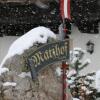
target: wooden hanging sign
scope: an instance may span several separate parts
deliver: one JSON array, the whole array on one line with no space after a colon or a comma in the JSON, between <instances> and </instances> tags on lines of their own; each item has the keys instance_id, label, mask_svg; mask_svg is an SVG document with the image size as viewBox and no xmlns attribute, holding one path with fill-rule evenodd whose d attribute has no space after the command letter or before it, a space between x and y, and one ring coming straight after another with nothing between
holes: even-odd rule
<instances>
[{"instance_id":1,"label":"wooden hanging sign","mask_svg":"<svg viewBox=\"0 0 100 100\"><path fill-rule=\"evenodd\" d=\"M54 43L47 43L39 47L37 50L33 51L32 55L30 56L28 60L30 69L31 71L32 77L34 80L37 76L37 75L39 72L40 71L44 68L49 65L57 62L60 61L62 62L63 61L69 60L69 52L70 46L69 47L70 43L70 42L67 38L67 40L52 42Z\"/></svg>"}]
</instances>

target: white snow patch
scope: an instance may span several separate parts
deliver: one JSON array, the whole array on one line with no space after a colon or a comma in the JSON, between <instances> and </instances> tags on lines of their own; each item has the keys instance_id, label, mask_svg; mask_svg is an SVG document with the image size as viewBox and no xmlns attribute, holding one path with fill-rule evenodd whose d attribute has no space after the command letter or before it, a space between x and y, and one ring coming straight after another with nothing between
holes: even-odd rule
<instances>
[{"instance_id":1,"label":"white snow patch","mask_svg":"<svg viewBox=\"0 0 100 100\"><path fill-rule=\"evenodd\" d=\"M70 51L70 60L73 65L78 59L79 61L80 57L82 59L81 57L86 53L86 51L80 48L76 47L72 50L74 51Z\"/></svg>"},{"instance_id":2,"label":"white snow patch","mask_svg":"<svg viewBox=\"0 0 100 100\"><path fill-rule=\"evenodd\" d=\"M81 86L81 89L85 91L87 90L86 86Z\"/></svg>"},{"instance_id":3,"label":"white snow patch","mask_svg":"<svg viewBox=\"0 0 100 100\"><path fill-rule=\"evenodd\" d=\"M9 49L7 54L0 65L0 67L2 67L6 60L11 57L17 54L19 55L23 53L25 50L30 48L33 44L37 42L40 43L46 43L49 36L50 37L56 39L56 36L52 31L45 27L41 26L37 27L31 30L19 38L13 42Z\"/></svg>"},{"instance_id":4,"label":"white snow patch","mask_svg":"<svg viewBox=\"0 0 100 100\"><path fill-rule=\"evenodd\" d=\"M61 76L61 69L62 68L58 67L57 66L56 71L57 76Z\"/></svg>"},{"instance_id":5,"label":"white snow patch","mask_svg":"<svg viewBox=\"0 0 100 100\"><path fill-rule=\"evenodd\" d=\"M3 82L3 86L11 86L15 87L17 84L13 82L5 82L4 84Z\"/></svg>"},{"instance_id":6,"label":"white snow patch","mask_svg":"<svg viewBox=\"0 0 100 100\"><path fill-rule=\"evenodd\" d=\"M70 84L73 84L74 81L72 80L68 80L66 78L67 83L68 81L68 84L72 85Z\"/></svg>"},{"instance_id":7,"label":"white snow patch","mask_svg":"<svg viewBox=\"0 0 100 100\"><path fill-rule=\"evenodd\" d=\"M78 59L75 57L74 56L71 62L71 64L77 63L76 62Z\"/></svg>"},{"instance_id":8,"label":"white snow patch","mask_svg":"<svg viewBox=\"0 0 100 100\"><path fill-rule=\"evenodd\" d=\"M73 51L74 55L78 55L79 53L79 51Z\"/></svg>"},{"instance_id":9,"label":"white snow patch","mask_svg":"<svg viewBox=\"0 0 100 100\"><path fill-rule=\"evenodd\" d=\"M82 49L78 47L76 47L75 46L74 51L81 51Z\"/></svg>"},{"instance_id":10,"label":"white snow patch","mask_svg":"<svg viewBox=\"0 0 100 100\"><path fill-rule=\"evenodd\" d=\"M72 77L71 76L76 74L77 73L76 70L73 69L70 71L69 72L67 75L68 78Z\"/></svg>"},{"instance_id":11,"label":"white snow patch","mask_svg":"<svg viewBox=\"0 0 100 100\"><path fill-rule=\"evenodd\" d=\"M17 76L19 76L19 77L23 78L27 77L31 77L31 73L29 72L25 73L27 72L23 72Z\"/></svg>"},{"instance_id":12,"label":"white snow patch","mask_svg":"<svg viewBox=\"0 0 100 100\"><path fill-rule=\"evenodd\" d=\"M96 72L96 77L95 82L97 91L100 92L100 70Z\"/></svg>"},{"instance_id":13,"label":"white snow patch","mask_svg":"<svg viewBox=\"0 0 100 100\"><path fill-rule=\"evenodd\" d=\"M77 78L73 76L72 75L71 80L75 80Z\"/></svg>"},{"instance_id":14,"label":"white snow patch","mask_svg":"<svg viewBox=\"0 0 100 100\"><path fill-rule=\"evenodd\" d=\"M77 86L75 84L71 84L70 87L71 88L73 88Z\"/></svg>"},{"instance_id":15,"label":"white snow patch","mask_svg":"<svg viewBox=\"0 0 100 100\"><path fill-rule=\"evenodd\" d=\"M91 60L90 59L86 59L86 62L90 64L91 62Z\"/></svg>"},{"instance_id":16,"label":"white snow patch","mask_svg":"<svg viewBox=\"0 0 100 100\"><path fill-rule=\"evenodd\" d=\"M74 51L83 51L81 52L86 53L86 51L81 48L77 47L76 48L75 46Z\"/></svg>"},{"instance_id":17,"label":"white snow patch","mask_svg":"<svg viewBox=\"0 0 100 100\"><path fill-rule=\"evenodd\" d=\"M73 98L73 100L79 100L81 99L76 98Z\"/></svg>"},{"instance_id":18,"label":"white snow patch","mask_svg":"<svg viewBox=\"0 0 100 100\"><path fill-rule=\"evenodd\" d=\"M88 81L84 81L84 84L89 85L90 83Z\"/></svg>"},{"instance_id":19,"label":"white snow patch","mask_svg":"<svg viewBox=\"0 0 100 100\"><path fill-rule=\"evenodd\" d=\"M94 77L92 76L87 76L86 78L90 80L94 80Z\"/></svg>"},{"instance_id":20,"label":"white snow patch","mask_svg":"<svg viewBox=\"0 0 100 100\"><path fill-rule=\"evenodd\" d=\"M81 66L80 64L80 68L82 68L82 67L87 65L91 63L91 60L90 59L86 59L82 64Z\"/></svg>"},{"instance_id":21,"label":"white snow patch","mask_svg":"<svg viewBox=\"0 0 100 100\"><path fill-rule=\"evenodd\" d=\"M91 91L87 90L86 93L86 94L90 94L94 91Z\"/></svg>"},{"instance_id":22,"label":"white snow patch","mask_svg":"<svg viewBox=\"0 0 100 100\"><path fill-rule=\"evenodd\" d=\"M7 68L0 68L0 75L5 72L9 71L9 69Z\"/></svg>"}]
</instances>

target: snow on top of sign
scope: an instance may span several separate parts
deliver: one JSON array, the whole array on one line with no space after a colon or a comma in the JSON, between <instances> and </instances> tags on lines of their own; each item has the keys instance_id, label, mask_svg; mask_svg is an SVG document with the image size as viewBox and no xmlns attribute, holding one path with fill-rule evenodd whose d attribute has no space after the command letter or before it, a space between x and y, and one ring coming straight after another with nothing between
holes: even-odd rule
<instances>
[{"instance_id":1,"label":"snow on top of sign","mask_svg":"<svg viewBox=\"0 0 100 100\"><path fill-rule=\"evenodd\" d=\"M13 87L17 85L15 82L6 82L2 84L4 85L2 86L13 86Z\"/></svg>"},{"instance_id":2,"label":"snow on top of sign","mask_svg":"<svg viewBox=\"0 0 100 100\"><path fill-rule=\"evenodd\" d=\"M19 38L13 42L9 49L7 54L0 65L0 69L1 68L7 59L17 54L19 55L23 53L26 49L28 49L35 43L46 43L48 38L50 37L56 39L56 36L52 31L45 27L41 26L40 26L38 27L37 27L31 30ZM0 73L5 72L5 68L4 71L2 67L2 72L0 72Z\"/></svg>"}]
</instances>

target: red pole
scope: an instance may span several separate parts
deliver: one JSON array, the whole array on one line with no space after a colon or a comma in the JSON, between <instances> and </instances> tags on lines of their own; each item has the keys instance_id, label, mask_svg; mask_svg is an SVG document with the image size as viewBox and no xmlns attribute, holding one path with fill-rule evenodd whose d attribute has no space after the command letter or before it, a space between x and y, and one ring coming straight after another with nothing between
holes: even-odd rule
<instances>
[{"instance_id":1,"label":"red pole","mask_svg":"<svg viewBox=\"0 0 100 100\"><path fill-rule=\"evenodd\" d=\"M63 92L62 96L63 94L63 99L61 100L68 100L68 96L67 91L68 86L66 81L67 77L66 73L68 69L69 65L67 64L65 63L67 62L62 62L62 76L63 86L63 90L62 94Z\"/></svg>"},{"instance_id":2,"label":"red pole","mask_svg":"<svg viewBox=\"0 0 100 100\"><path fill-rule=\"evenodd\" d=\"M70 9L70 0L67 0L67 4L66 7L67 5L67 10L66 11L68 12L65 12L69 15L67 16L65 16L65 14L64 9L65 11L64 4L65 6L64 1L65 0L60 0L60 13L62 18L63 24L63 30L65 34L65 37L63 38L67 38L66 37L67 34L66 34L68 30L67 29L65 23L66 18L67 19L71 20ZM66 72L67 72L69 65L65 63L67 62L63 61L62 64L62 74L63 88L63 93L62 91L63 95L62 93L63 99L61 100L68 100L68 96L67 92L68 86L67 81L66 83L67 77Z\"/></svg>"}]
</instances>

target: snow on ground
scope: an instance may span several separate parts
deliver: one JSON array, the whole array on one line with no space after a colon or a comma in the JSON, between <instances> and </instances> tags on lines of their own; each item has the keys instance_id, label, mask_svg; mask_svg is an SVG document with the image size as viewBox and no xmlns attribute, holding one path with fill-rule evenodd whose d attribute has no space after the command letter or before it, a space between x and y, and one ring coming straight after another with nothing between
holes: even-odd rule
<instances>
[{"instance_id":1,"label":"snow on ground","mask_svg":"<svg viewBox=\"0 0 100 100\"><path fill-rule=\"evenodd\" d=\"M13 87L17 85L16 83L12 82L7 82L3 83L3 86L13 86Z\"/></svg>"},{"instance_id":2,"label":"snow on ground","mask_svg":"<svg viewBox=\"0 0 100 100\"><path fill-rule=\"evenodd\" d=\"M30 48L33 44L37 42L40 43L46 43L48 38L48 37L55 38L56 38L56 35L51 31L47 28L42 26L38 26L40 27L37 27L31 30L24 35L19 38L13 42L10 48L9 49L7 54L0 65L0 67L2 67L6 60L11 57L17 54L19 55L23 53L24 51L25 50Z\"/></svg>"}]
</instances>

